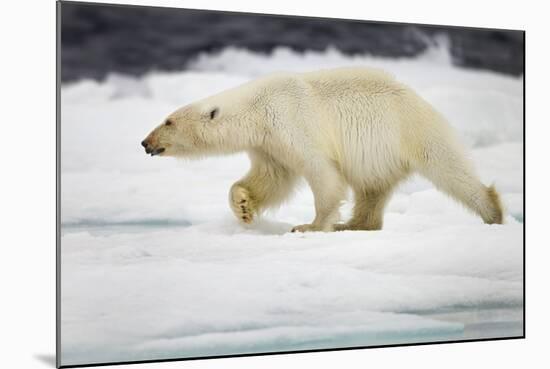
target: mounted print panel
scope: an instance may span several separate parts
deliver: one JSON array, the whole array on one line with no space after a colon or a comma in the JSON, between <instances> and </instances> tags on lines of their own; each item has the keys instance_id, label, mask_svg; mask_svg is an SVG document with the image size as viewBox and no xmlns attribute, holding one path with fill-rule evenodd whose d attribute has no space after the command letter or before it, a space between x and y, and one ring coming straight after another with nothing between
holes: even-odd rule
<instances>
[{"instance_id":1,"label":"mounted print panel","mask_svg":"<svg viewBox=\"0 0 550 369\"><path fill-rule=\"evenodd\" d=\"M524 337L524 31L517 31L150 7L112 5L58 1L58 366L69 366L295 352Z\"/></svg>"}]
</instances>

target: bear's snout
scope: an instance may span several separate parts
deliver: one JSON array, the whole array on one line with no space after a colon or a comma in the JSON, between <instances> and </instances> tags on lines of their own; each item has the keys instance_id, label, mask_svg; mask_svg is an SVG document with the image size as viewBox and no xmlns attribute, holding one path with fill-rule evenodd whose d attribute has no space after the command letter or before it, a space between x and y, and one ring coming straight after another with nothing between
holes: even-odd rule
<instances>
[{"instance_id":1,"label":"bear's snout","mask_svg":"<svg viewBox=\"0 0 550 369\"><path fill-rule=\"evenodd\" d=\"M148 154L150 154L152 150L147 139L141 142L141 145L145 148L145 152Z\"/></svg>"},{"instance_id":2,"label":"bear's snout","mask_svg":"<svg viewBox=\"0 0 550 369\"><path fill-rule=\"evenodd\" d=\"M151 154L151 156L154 156L159 154L165 151L165 148L161 147L153 147L148 139L146 139L142 141L141 144L145 149L146 154Z\"/></svg>"}]
</instances>

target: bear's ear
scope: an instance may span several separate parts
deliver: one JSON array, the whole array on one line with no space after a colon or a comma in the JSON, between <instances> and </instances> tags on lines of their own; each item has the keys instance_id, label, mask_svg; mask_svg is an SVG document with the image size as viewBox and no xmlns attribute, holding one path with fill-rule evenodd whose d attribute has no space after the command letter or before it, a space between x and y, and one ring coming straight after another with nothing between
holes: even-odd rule
<instances>
[{"instance_id":1,"label":"bear's ear","mask_svg":"<svg viewBox=\"0 0 550 369\"><path fill-rule=\"evenodd\" d=\"M209 115L211 120L212 120L219 115L219 108L215 107L217 108L213 108L210 112Z\"/></svg>"}]
</instances>

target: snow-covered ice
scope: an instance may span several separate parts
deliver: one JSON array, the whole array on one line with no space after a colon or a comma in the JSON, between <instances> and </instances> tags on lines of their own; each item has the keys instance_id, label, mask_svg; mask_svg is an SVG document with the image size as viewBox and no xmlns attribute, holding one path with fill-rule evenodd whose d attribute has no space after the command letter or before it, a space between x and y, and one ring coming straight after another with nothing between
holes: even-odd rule
<instances>
[{"instance_id":1,"label":"snow-covered ice","mask_svg":"<svg viewBox=\"0 0 550 369\"><path fill-rule=\"evenodd\" d=\"M367 56L346 56L336 51L299 53L279 48L271 56L229 48L218 54L199 56L188 70L177 73L152 73L140 78L112 75L104 82L84 81L62 86L61 125L61 314L62 364L154 359L460 339L522 335L523 270L523 79L453 67L445 50L435 48L415 59L386 59ZM311 222L314 214L312 195L305 184L282 208L269 212L251 226L242 226L234 218L227 203L228 189L249 168L246 154L195 161L186 161L146 156L139 144L146 134L170 112L189 102L273 71L300 71L351 65L364 65L384 68L419 92L449 119L467 145L484 183L495 183L509 212L504 225L487 225L438 191L428 182L416 176L401 186L387 208L384 231L296 234L288 232L293 225ZM342 206L343 219L350 215L351 203Z\"/></svg>"}]
</instances>

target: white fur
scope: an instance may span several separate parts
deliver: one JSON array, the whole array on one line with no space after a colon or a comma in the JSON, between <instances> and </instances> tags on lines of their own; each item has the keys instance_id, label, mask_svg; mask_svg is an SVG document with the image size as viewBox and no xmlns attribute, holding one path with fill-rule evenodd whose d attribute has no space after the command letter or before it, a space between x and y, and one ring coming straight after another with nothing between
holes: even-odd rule
<instances>
[{"instance_id":1,"label":"white fur","mask_svg":"<svg viewBox=\"0 0 550 369\"><path fill-rule=\"evenodd\" d=\"M278 74L253 81L181 108L169 116L170 126L160 125L146 139L152 148L165 147L164 156L197 156L248 151L252 166L248 174L232 186L230 193L230 204L237 217L244 222L251 222L257 213L269 207L279 205L290 193L298 177L304 176L315 196L316 216L312 223L295 227L297 231L359 229L381 229L384 207L396 185L414 171L432 181L437 188L451 196L482 217L486 223L502 223L502 209L495 189L481 183L446 121L425 101L409 88L382 71L364 68L344 68L299 74ZM337 224L340 204L349 185L354 191L356 204L353 217L347 224ZM215 109L216 117L209 119Z\"/></svg>"}]
</instances>

